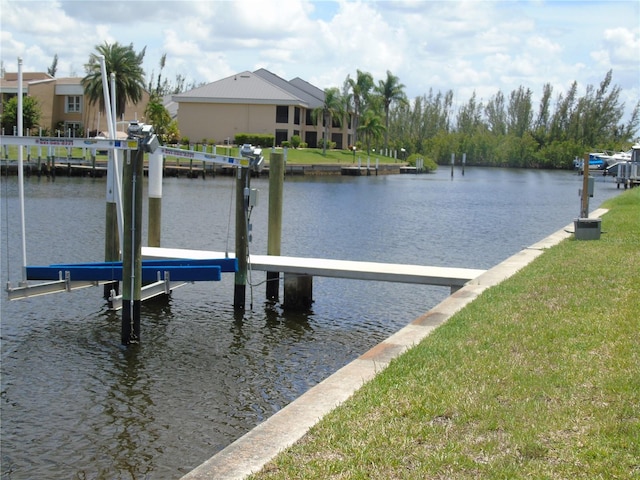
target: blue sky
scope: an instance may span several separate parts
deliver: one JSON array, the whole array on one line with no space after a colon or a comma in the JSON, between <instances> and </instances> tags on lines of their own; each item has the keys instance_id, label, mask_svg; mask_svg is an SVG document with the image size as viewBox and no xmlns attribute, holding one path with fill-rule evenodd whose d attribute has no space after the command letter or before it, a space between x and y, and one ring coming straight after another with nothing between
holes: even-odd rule
<instances>
[{"instance_id":1,"label":"blue sky","mask_svg":"<svg viewBox=\"0 0 640 480\"><path fill-rule=\"evenodd\" d=\"M552 84L555 96L568 89L575 80L582 92L587 85L597 86L611 69L614 83L622 88L621 98L630 110L640 96L640 1L618 1L310 1L304 0L220 1L62 1L0 0L0 54L4 70L16 71L18 55L23 59L24 71L46 71L56 53L59 57L58 76L84 76L84 64L97 45L106 42L132 43L138 52L146 45L145 70L148 76L158 73L160 56L168 54L163 76L173 81L179 73L190 83L207 83L246 70L266 68L286 79L300 77L322 88L341 87L347 75L355 76L358 69L372 74L377 82L385 77L387 69L400 78L409 97L452 90L458 103L465 103L474 92L479 100L487 100L501 90L506 96L520 85L531 89L536 102L545 83Z\"/></svg>"}]
</instances>

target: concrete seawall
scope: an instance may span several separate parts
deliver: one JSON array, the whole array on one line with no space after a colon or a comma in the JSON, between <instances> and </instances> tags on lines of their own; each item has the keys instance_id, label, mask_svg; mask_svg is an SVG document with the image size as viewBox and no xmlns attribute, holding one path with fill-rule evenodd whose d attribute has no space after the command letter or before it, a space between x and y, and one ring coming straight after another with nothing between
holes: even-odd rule
<instances>
[{"instance_id":1,"label":"concrete seawall","mask_svg":"<svg viewBox=\"0 0 640 480\"><path fill-rule=\"evenodd\" d=\"M518 252L476 278L408 325L345 366L224 449L184 476L181 480L211 479L224 480L241 479L258 471L281 451L292 445L325 415L345 401L365 383L387 367L391 360L417 344L435 329L476 298L485 290L505 280L539 256L546 250L572 235L573 224L569 224L540 241ZM591 213L590 218L600 218L608 210L600 208Z\"/></svg>"},{"instance_id":2,"label":"concrete seawall","mask_svg":"<svg viewBox=\"0 0 640 480\"><path fill-rule=\"evenodd\" d=\"M285 165L285 175L304 175L308 176L329 175L370 176L406 173L417 173L403 163L385 164L370 167L347 164L289 164ZM56 158L53 163L55 167L51 167L51 162L46 159L24 161L24 168L25 176L74 176L101 177L107 174L107 162L101 159L93 163L83 159ZM195 178L207 176L224 175L231 176L235 174L235 168L214 164L208 164L203 167L202 162L195 161L191 164L187 161L179 162L171 161L165 163L163 169L163 177L191 177ZM0 174L5 175L17 175L18 166L16 161L0 162ZM269 171L268 163L258 175L268 177Z\"/></svg>"}]
</instances>

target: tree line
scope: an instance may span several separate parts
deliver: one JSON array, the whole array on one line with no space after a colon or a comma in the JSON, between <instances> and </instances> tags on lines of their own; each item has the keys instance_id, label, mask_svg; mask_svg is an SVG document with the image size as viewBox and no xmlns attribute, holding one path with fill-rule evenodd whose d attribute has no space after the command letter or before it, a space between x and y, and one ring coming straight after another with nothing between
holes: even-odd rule
<instances>
[{"instance_id":1,"label":"tree line","mask_svg":"<svg viewBox=\"0 0 640 480\"><path fill-rule=\"evenodd\" d=\"M575 80L569 90L554 97L552 84L544 84L539 105L534 106L531 89L521 86L506 95L499 91L484 103L475 94L455 111L453 92L430 92L409 102L404 93L404 87L397 78L387 71L387 78L375 84L370 74L358 71L355 78L347 77L343 89L344 112L352 116L358 135L356 141L364 140L369 148L389 148L399 151L403 149L409 154L421 154L441 164L449 164L452 152L458 155L466 153L467 164L472 165L538 168L571 168L575 157L596 150L628 150L633 142L640 123L640 101L636 103L628 120L624 122L625 104L620 100L621 88L612 84L611 69L598 86L588 85L582 97L578 93L578 85Z\"/></svg>"}]
</instances>

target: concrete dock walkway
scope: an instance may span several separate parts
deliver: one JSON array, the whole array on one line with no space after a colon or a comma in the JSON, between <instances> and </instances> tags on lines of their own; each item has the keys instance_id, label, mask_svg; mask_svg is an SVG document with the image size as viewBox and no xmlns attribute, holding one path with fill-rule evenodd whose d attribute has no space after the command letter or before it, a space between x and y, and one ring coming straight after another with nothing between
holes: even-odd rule
<instances>
[{"instance_id":1,"label":"concrete dock walkway","mask_svg":"<svg viewBox=\"0 0 640 480\"><path fill-rule=\"evenodd\" d=\"M281 451L295 443L326 414L345 401L366 382L385 369L391 360L417 344L437 327L476 298L485 290L505 280L539 256L547 249L572 235L573 223L526 248L525 248L471 281L426 313L364 354L309 390L300 397L183 477L182 480L210 479L224 480L241 479L258 471ZM607 209L598 209L591 213L590 218L598 218L606 213Z\"/></svg>"}]
</instances>

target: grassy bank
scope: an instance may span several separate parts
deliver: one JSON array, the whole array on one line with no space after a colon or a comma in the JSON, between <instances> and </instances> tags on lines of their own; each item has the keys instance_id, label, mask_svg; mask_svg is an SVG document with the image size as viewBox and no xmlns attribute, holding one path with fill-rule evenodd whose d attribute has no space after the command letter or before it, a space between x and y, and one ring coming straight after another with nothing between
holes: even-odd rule
<instances>
[{"instance_id":1,"label":"grassy bank","mask_svg":"<svg viewBox=\"0 0 640 480\"><path fill-rule=\"evenodd\" d=\"M564 240L509 279L487 291L359 390L350 400L329 414L300 441L251 478L255 479L360 478L374 479L579 478L640 478L640 188L627 191L603 205L612 210L603 217L601 240L591 241Z\"/></svg>"}]
</instances>

